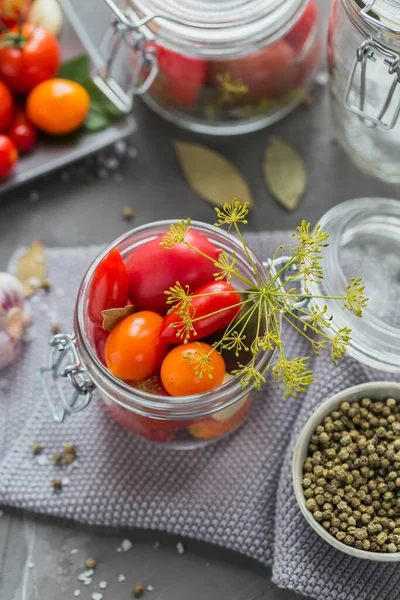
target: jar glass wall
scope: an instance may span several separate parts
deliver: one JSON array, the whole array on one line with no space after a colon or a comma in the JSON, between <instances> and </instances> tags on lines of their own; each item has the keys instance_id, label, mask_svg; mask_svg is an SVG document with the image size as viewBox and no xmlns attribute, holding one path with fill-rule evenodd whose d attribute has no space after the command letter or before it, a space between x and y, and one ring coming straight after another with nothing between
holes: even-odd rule
<instances>
[{"instance_id":1,"label":"jar glass wall","mask_svg":"<svg viewBox=\"0 0 400 600\"><path fill-rule=\"evenodd\" d=\"M104 401L107 412L121 425L152 442L166 444L170 447L187 449L201 446L221 438L237 429L243 422L251 409L252 399L251 395L252 385L243 390L238 377L228 377L226 383L208 392L198 395L178 397L168 396L157 393L157 384L153 388L151 382L137 389L112 375L105 365L104 346L108 334L102 328L91 321L88 314L88 302L92 277L101 260L114 248L118 248L124 260L139 246L166 232L171 222L165 221L139 227L111 243L92 264L83 280L77 299L74 323L77 353ZM202 233L217 247L225 251L230 255L235 252L239 271L256 284L256 276L240 243L231 236L214 227L192 221L191 228ZM257 358L258 368L263 370L272 358L273 352L261 352ZM258 276L265 279L266 273L261 263L253 257Z\"/></svg>"},{"instance_id":2,"label":"jar glass wall","mask_svg":"<svg viewBox=\"0 0 400 600\"><path fill-rule=\"evenodd\" d=\"M378 125L350 110L346 103L376 118L385 106L393 82L399 75L395 72L391 75L389 65L400 50L400 40L377 27L372 29L360 16L361 7L368 3L355 0L334 0L331 13L328 41L328 60L330 75L330 87L333 115L338 140L356 164L364 170L384 180L394 182L400 181L398 158L400 146L400 119L391 130ZM385 124L390 122L400 101L400 85L397 85L392 101L382 120ZM365 89L363 89L361 74L362 63L358 62L352 78L352 72L357 54L362 58L366 67ZM393 58L380 52L378 48L367 48L363 45L368 40L375 41L389 52L393 52ZM376 10L384 10L386 0L382 0ZM399 17L400 15L400 3L396 3ZM396 1L388 6L392 8Z\"/></svg>"},{"instance_id":3,"label":"jar glass wall","mask_svg":"<svg viewBox=\"0 0 400 600\"><path fill-rule=\"evenodd\" d=\"M154 38L149 44L154 48L158 65L158 74L143 99L153 110L165 118L191 130L214 134L230 134L243 133L259 129L277 121L294 109L304 97L319 63L321 51L319 16L320 9L316 0L265 1L249 0L245 2L214 0L206 4L199 0L185 0L180 13L175 10L177 3L173 0L169 2L130 0L128 6L142 19L154 13L162 16L148 23L150 34ZM143 82L149 74L146 68L141 71ZM180 20L179 24L172 22L161 15Z\"/></svg>"}]
</instances>

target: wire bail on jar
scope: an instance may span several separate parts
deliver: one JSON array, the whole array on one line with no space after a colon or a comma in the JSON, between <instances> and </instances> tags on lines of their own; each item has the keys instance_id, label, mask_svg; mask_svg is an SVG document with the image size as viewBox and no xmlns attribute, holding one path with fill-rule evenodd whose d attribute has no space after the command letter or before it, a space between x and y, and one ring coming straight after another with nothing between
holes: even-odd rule
<instances>
[{"instance_id":1,"label":"wire bail on jar","mask_svg":"<svg viewBox=\"0 0 400 600\"><path fill-rule=\"evenodd\" d=\"M400 112L400 97L393 109L393 101L400 82L400 55L373 39L369 38L363 42L357 51L349 76L345 92L344 104L347 109L358 116L366 127L379 127L385 130L393 129L397 122ZM365 109L366 99L370 89L374 93L373 84L368 85L367 68L369 61L376 62L380 57L383 63L388 69L388 74L392 79L387 96L382 106L375 115ZM379 28L391 34L400 36L400 29L384 23L377 19L371 12L376 0L371 0L359 13L364 22ZM359 106L350 100L355 86L354 81L358 71L360 75ZM392 117L388 120L384 120L385 116L392 107Z\"/></svg>"}]
</instances>

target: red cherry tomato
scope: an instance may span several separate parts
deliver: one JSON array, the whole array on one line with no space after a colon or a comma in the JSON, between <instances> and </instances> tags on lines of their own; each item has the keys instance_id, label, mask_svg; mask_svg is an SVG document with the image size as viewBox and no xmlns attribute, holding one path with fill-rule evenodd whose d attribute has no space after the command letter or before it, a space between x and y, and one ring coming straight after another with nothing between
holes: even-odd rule
<instances>
[{"instance_id":1,"label":"red cherry tomato","mask_svg":"<svg viewBox=\"0 0 400 600\"><path fill-rule=\"evenodd\" d=\"M13 170L15 164L18 158L18 153L17 149L14 144L9 137L4 135L0 135L0 178L7 177Z\"/></svg>"},{"instance_id":2,"label":"red cherry tomato","mask_svg":"<svg viewBox=\"0 0 400 600\"><path fill-rule=\"evenodd\" d=\"M29 0L0 0L0 22L9 28L17 24L19 18L23 10L26 6L30 4Z\"/></svg>"},{"instance_id":3,"label":"red cherry tomato","mask_svg":"<svg viewBox=\"0 0 400 600\"><path fill-rule=\"evenodd\" d=\"M175 430L171 431L161 429L157 427L154 428L150 425L155 421L149 418L147 422L143 420L147 417L142 417L130 410L120 406L113 402L111 405L106 404L106 408L108 412L117 423L123 427L139 435L147 440L158 443L165 443L170 441L174 438Z\"/></svg>"},{"instance_id":4,"label":"red cherry tomato","mask_svg":"<svg viewBox=\"0 0 400 600\"><path fill-rule=\"evenodd\" d=\"M155 239L140 246L127 258L126 265L130 279L130 297L133 304L140 310L151 310L165 315L168 308L165 292L179 281L182 286L188 285L191 291L212 280L216 269L214 263L218 258L221 251L210 242L201 233L190 230L184 239L213 260L210 260L199 254L194 250L181 243L169 249L160 246L164 236L159 236Z\"/></svg>"},{"instance_id":5,"label":"red cherry tomato","mask_svg":"<svg viewBox=\"0 0 400 600\"><path fill-rule=\"evenodd\" d=\"M12 95L10 91L5 84L0 81L0 133L7 131L12 122L14 110L14 100Z\"/></svg>"},{"instance_id":6,"label":"red cherry tomato","mask_svg":"<svg viewBox=\"0 0 400 600\"><path fill-rule=\"evenodd\" d=\"M295 63L295 53L293 47L284 40L279 40L252 54L230 60L210 62L210 72L209 76L212 84L219 86L219 81L221 77L229 75L232 82L239 81L248 86L248 91L237 100L242 104L259 100L263 98L272 98L279 97L287 93L294 87L297 74Z\"/></svg>"},{"instance_id":7,"label":"red cherry tomato","mask_svg":"<svg viewBox=\"0 0 400 600\"><path fill-rule=\"evenodd\" d=\"M125 318L113 328L107 340L105 348L106 363L111 372L118 378L129 380L145 379L154 373L160 366L169 349L169 345L159 339L163 320L161 316L151 311L141 311Z\"/></svg>"},{"instance_id":8,"label":"red cherry tomato","mask_svg":"<svg viewBox=\"0 0 400 600\"><path fill-rule=\"evenodd\" d=\"M285 39L290 45L294 47L296 51L300 52L307 41L315 25L317 18L317 8L315 0L310 0L302 16L285 37Z\"/></svg>"},{"instance_id":9,"label":"red cherry tomato","mask_svg":"<svg viewBox=\"0 0 400 600\"><path fill-rule=\"evenodd\" d=\"M183 345L177 346L166 355L161 367L161 376L162 382L166 390L173 396L181 396L197 394L206 392L215 388L222 384L225 373L225 364L222 356L209 345L202 342L196 342ZM202 374L200 371L203 364L206 367ZM205 364L206 357L208 357L208 365Z\"/></svg>"},{"instance_id":10,"label":"red cherry tomato","mask_svg":"<svg viewBox=\"0 0 400 600\"><path fill-rule=\"evenodd\" d=\"M100 263L96 269L92 279L89 295L89 303L88 310L89 316L92 321L101 325L103 320L101 312L112 308L123 308L128 304L129 286L129 277L120 253L118 249L114 248L109 253Z\"/></svg>"},{"instance_id":11,"label":"red cherry tomato","mask_svg":"<svg viewBox=\"0 0 400 600\"><path fill-rule=\"evenodd\" d=\"M26 116L23 110L18 110L14 121L8 133L20 153L28 153L36 146L37 140L37 134L36 130L26 117Z\"/></svg>"},{"instance_id":12,"label":"red cherry tomato","mask_svg":"<svg viewBox=\"0 0 400 600\"><path fill-rule=\"evenodd\" d=\"M161 334L161 338L166 342L173 344L180 344L184 341L190 342L204 338L228 326L235 318L240 310L241 299L239 294L231 285L224 281L214 281L204 285L191 294L193 298L191 307L189 309L191 315L194 320L192 324L194 331L189 331L189 337L186 337L186 331L184 323L177 313L179 306L164 318Z\"/></svg>"},{"instance_id":13,"label":"red cherry tomato","mask_svg":"<svg viewBox=\"0 0 400 600\"><path fill-rule=\"evenodd\" d=\"M60 48L57 40L52 34L42 27L26 23L22 27L20 32L19 27L14 27L8 32L0 35L0 78L15 94L26 94L42 81L52 78L58 70L60 63Z\"/></svg>"},{"instance_id":14,"label":"red cherry tomato","mask_svg":"<svg viewBox=\"0 0 400 600\"><path fill-rule=\"evenodd\" d=\"M206 82L207 72L207 65L206 61L201 59L187 56L173 51L159 45L156 46L159 74L154 86L157 95L165 96L164 100L168 101L170 99L186 107L191 107L196 103L203 86Z\"/></svg>"}]
</instances>

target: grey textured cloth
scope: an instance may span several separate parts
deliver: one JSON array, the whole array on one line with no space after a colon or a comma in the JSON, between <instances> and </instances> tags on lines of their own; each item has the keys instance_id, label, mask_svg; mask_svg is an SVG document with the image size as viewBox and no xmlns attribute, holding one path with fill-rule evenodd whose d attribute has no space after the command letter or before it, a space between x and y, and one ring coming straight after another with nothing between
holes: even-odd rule
<instances>
[{"instance_id":1,"label":"grey textured cloth","mask_svg":"<svg viewBox=\"0 0 400 600\"><path fill-rule=\"evenodd\" d=\"M334 368L326 355L310 361L317 378L306 395L286 402L270 380L256 396L255 406L245 425L235 434L219 443L200 450L185 452L150 446L116 424L104 411L101 399L97 395L86 410L58 425L53 422L38 385L37 370L47 358L51 323L60 321L63 331L71 332L72 314L78 286L85 269L101 248L53 249L48 251L49 275L54 287L50 293L36 296L33 300L35 323L23 353L15 363L0 373L0 504L26 508L31 511L70 518L84 523L159 529L214 543L242 553L272 567L274 581L279 585L322 600L397 600L400 581L400 568L394 564L388 565L354 559L334 550L311 530L297 507L291 483L291 458L296 438L313 409L335 391L363 381L391 379L388 375L367 369L347 356ZM260 258L266 259L278 243L287 242L287 233L248 235L248 242ZM51 457L67 440L76 443L80 456L74 465L60 468L52 465ZM285 331L286 343L292 356L310 352L305 341L291 331ZM54 494L49 482L60 474L66 483L61 494ZM46 446L42 458L32 456L31 443L39 440Z\"/></svg>"}]
</instances>

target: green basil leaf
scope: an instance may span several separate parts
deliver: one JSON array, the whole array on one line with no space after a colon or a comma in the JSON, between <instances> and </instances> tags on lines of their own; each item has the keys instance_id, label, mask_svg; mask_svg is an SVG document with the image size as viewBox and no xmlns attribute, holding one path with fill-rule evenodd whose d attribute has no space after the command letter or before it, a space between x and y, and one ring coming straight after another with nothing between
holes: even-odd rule
<instances>
[{"instance_id":1,"label":"green basil leaf","mask_svg":"<svg viewBox=\"0 0 400 600\"><path fill-rule=\"evenodd\" d=\"M58 73L58 77L70 80L79 83L85 87L85 83L90 77L90 60L88 54L83 54L72 58L66 61L62 64Z\"/></svg>"}]
</instances>

